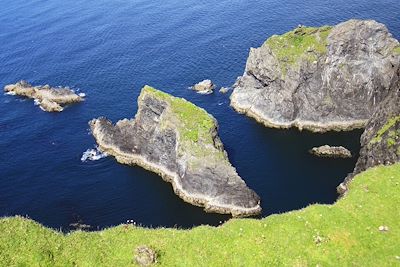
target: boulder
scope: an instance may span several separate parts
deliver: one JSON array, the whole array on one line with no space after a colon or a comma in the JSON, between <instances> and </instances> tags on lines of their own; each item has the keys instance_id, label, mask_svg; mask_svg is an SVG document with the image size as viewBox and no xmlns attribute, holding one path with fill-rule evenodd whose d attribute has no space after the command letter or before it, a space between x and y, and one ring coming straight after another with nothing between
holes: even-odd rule
<instances>
[{"instance_id":1,"label":"boulder","mask_svg":"<svg viewBox=\"0 0 400 267\"><path fill-rule=\"evenodd\" d=\"M215 86L212 82L211 80L207 79L208 80L204 80L198 83L193 86L193 90L194 90L201 94L209 94L213 93Z\"/></svg>"},{"instance_id":2,"label":"boulder","mask_svg":"<svg viewBox=\"0 0 400 267\"><path fill-rule=\"evenodd\" d=\"M221 87L219 91L220 93L225 94L229 92L230 88L228 87Z\"/></svg>"}]
</instances>

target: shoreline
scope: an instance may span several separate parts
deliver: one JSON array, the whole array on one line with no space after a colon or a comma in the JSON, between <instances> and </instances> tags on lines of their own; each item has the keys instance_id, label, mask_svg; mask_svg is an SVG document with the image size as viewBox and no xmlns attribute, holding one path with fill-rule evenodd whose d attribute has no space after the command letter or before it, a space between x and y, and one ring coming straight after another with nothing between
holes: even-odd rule
<instances>
[{"instance_id":1,"label":"shoreline","mask_svg":"<svg viewBox=\"0 0 400 267\"><path fill-rule=\"evenodd\" d=\"M335 132L349 131L361 129L364 129L368 121L369 120L357 120L345 122L334 122L327 124L317 123L310 121L304 121L297 119L287 123L276 122L271 119L267 119L260 116L250 108L246 109L241 107L237 102L231 99L230 106L237 112L251 118L256 120L259 123L263 125L268 128L281 129L286 129L295 128L300 131L306 130L315 133L324 133L332 131Z\"/></svg>"}]
</instances>

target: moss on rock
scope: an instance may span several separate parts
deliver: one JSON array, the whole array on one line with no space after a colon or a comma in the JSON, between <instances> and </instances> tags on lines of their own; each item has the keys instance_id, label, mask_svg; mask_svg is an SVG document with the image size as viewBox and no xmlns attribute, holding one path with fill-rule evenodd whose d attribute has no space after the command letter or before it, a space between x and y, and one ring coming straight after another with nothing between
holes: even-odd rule
<instances>
[{"instance_id":1,"label":"moss on rock","mask_svg":"<svg viewBox=\"0 0 400 267\"><path fill-rule=\"evenodd\" d=\"M308 27L300 26L294 30L281 35L275 35L271 37L264 43L270 47L270 48L281 64L283 73L285 73L288 67L296 66L301 59L305 59L310 62L316 61L319 57L327 52L327 38L333 27L327 26L319 27Z\"/></svg>"}]
</instances>

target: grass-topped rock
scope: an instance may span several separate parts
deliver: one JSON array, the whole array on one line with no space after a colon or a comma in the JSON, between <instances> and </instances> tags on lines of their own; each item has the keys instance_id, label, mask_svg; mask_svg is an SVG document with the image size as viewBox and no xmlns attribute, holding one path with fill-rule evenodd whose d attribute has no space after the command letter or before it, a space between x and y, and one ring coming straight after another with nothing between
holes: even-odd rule
<instances>
[{"instance_id":1,"label":"grass-topped rock","mask_svg":"<svg viewBox=\"0 0 400 267\"><path fill-rule=\"evenodd\" d=\"M284 128L295 127L320 132L332 130L348 130L364 127L372 114L375 107L388 94L393 77L396 77L400 59L400 44L389 32L385 25L371 20L350 20L332 27L324 26L319 28L300 26L285 34L272 36L259 48L251 49L243 76L239 78L234 86L234 90L231 96L231 105L239 112L244 113L269 127Z\"/></svg>"},{"instance_id":2,"label":"grass-topped rock","mask_svg":"<svg viewBox=\"0 0 400 267\"><path fill-rule=\"evenodd\" d=\"M282 35L274 35L266 41L265 45L269 47L273 53L281 63L281 71L283 76L285 76L288 68L299 67L302 60L306 60L312 63L327 53L327 38L333 27L327 26L319 28L299 26L294 30Z\"/></svg>"},{"instance_id":3,"label":"grass-topped rock","mask_svg":"<svg viewBox=\"0 0 400 267\"><path fill-rule=\"evenodd\" d=\"M12 95L16 95L29 98L36 100L35 101L43 111L52 112L60 112L64 110L64 106L70 104L79 102L84 101L84 93L78 94L74 92L74 91L67 87L52 87L48 85L40 86L33 86L27 82L23 80L14 84L12 84L5 86L4 91L8 94Z\"/></svg>"},{"instance_id":4,"label":"grass-topped rock","mask_svg":"<svg viewBox=\"0 0 400 267\"><path fill-rule=\"evenodd\" d=\"M91 130L101 150L115 157L118 162L131 165L137 165L161 175L164 180L171 183L175 193L185 201L194 205L204 207L207 212L212 212L230 214L234 216L246 216L261 213L260 200L256 193L247 187L244 181L240 178L235 169L230 163L217 132L217 121L204 110L181 98L174 97L146 85L142 90L138 100L138 111L134 119L125 119L118 122L114 125L108 120L104 118L95 119L90 122Z\"/></svg>"}]
</instances>

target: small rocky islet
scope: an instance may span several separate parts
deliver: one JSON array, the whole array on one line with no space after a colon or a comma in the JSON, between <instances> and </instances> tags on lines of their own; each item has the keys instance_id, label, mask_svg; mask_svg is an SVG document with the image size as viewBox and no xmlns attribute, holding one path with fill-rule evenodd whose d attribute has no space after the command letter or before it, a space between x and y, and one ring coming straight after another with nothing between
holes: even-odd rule
<instances>
[{"instance_id":1,"label":"small rocky islet","mask_svg":"<svg viewBox=\"0 0 400 267\"><path fill-rule=\"evenodd\" d=\"M309 152L314 155L319 157L334 158L351 158L352 156L351 152L349 150L342 146L334 146L325 145L321 146L312 148Z\"/></svg>"},{"instance_id":2,"label":"small rocky islet","mask_svg":"<svg viewBox=\"0 0 400 267\"><path fill-rule=\"evenodd\" d=\"M21 96L30 98L35 100L42 110L49 112L60 112L64 110L64 106L69 104L76 103L84 101L84 94L77 94L71 89L67 87L51 87L50 85L38 86L33 86L29 83L23 80L15 84L5 85L4 91L8 94Z\"/></svg>"},{"instance_id":3,"label":"small rocky islet","mask_svg":"<svg viewBox=\"0 0 400 267\"><path fill-rule=\"evenodd\" d=\"M213 93L214 88L215 90L215 86L214 84L211 80L207 79L198 83L191 87L193 90L200 94L209 94Z\"/></svg>"}]
</instances>

